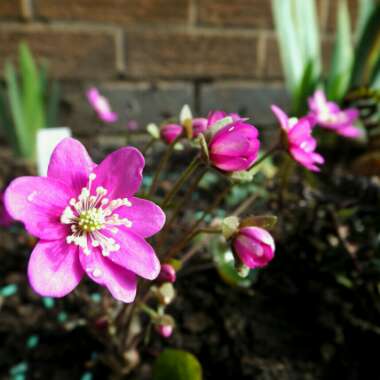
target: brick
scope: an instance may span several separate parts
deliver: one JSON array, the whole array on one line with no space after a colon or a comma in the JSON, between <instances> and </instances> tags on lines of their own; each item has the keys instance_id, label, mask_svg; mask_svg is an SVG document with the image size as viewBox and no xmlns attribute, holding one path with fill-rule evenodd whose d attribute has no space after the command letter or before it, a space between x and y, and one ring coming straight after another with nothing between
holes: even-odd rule
<instances>
[{"instance_id":1,"label":"brick","mask_svg":"<svg viewBox=\"0 0 380 380\"><path fill-rule=\"evenodd\" d=\"M20 18L22 15L22 11L21 0L0 0L0 18Z\"/></svg>"},{"instance_id":2,"label":"brick","mask_svg":"<svg viewBox=\"0 0 380 380\"><path fill-rule=\"evenodd\" d=\"M272 28L273 25L271 7L271 1L265 0L203 0L199 2L199 23L203 25L218 26L225 26L248 27L264 29L267 28Z\"/></svg>"},{"instance_id":3,"label":"brick","mask_svg":"<svg viewBox=\"0 0 380 380\"><path fill-rule=\"evenodd\" d=\"M49 62L49 73L58 78L86 79L101 78L110 78L115 75L116 59L114 36L108 32L94 32L85 30L65 29L59 29L47 27L19 27L9 28L4 26L0 28L0 67L3 67L5 58L16 58L19 42L26 41L29 45L34 55Z\"/></svg>"},{"instance_id":4,"label":"brick","mask_svg":"<svg viewBox=\"0 0 380 380\"><path fill-rule=\"evenodd\" d=\"M283 79L283 72L280 53L276 35L272 34L265 37L265 55L263 73L264 78L269 79Z\"/></svg>"},{"instance_id":5,"label":"brick","mask_svg":"<svg viewBox=\"0 0 380 380\"><path fill-rule=\"evenodd\" d=\"M136 120L139 127L137 131L142 131L148 123L153 122L158 123L169 117L177 116L181 108L185 104L189 104L193 109L194 105L194 93L192 84L183 82L166 83L160 82L154 85L146 83L133 83L123 82L119 83L103 84L99 86L99 90L108 98L112 107L119 115L119 121L113 125L104 126L98 121L93 112L86 99L85 94L86 89L92 84L65 82L63 89L64 96L63 103L63 117L64 125L68 125L76 132L84 135L122 133L124 136L127 132L126 124L128 120Z\"/></svg>"},{"instance_id":6,"label":"brick","mask_svg":"<svg viewBox=\"0 0 380 380\"><path fill-rule=\"evenodd\" d=\"M276 84L259 84L243 82L215 82L217 83L203 85L200 92L201 114L206 115L210 110L222 109L228 112L237 112L242 115L250 117L252 123L260 128L263 134L264 140L268 141L269 145L272 143L269 141L277 135L277 130L266 126L274 125L276 121L270 109L271 104L275 104L281 107L285 110L288 110L290 106L290 100L286 91L282 85Z\"/></svg>"},{"instance_id":7,"label":"brick","mask_svg":"<svg viewBox=\"0 0 380 380\"><path fill-rule=\"evenodd\" d=\"M151 31L132 32L127 33L126 44L127 75L140 78L151 77L173 78L177 77L192 78L237 77L254 77L257 73L257 36L251 33L228 33L208 32L201 30L190 32L185 31L169 32Z\"/></svg>"},{"instance_id":8,"label":"brick","mask_svg":"<svg viewBox=\"0 0 380 380\"><path fill-rule=\"evenodd\" d=\"M38 16L49 19L92 21L117 23L124 25L146 23L183 23L189 18L189 0L90 0L35 0L35 7Z\"/></svg>"},{"instance_id":9,"label":"brick","mask_svg":"<svg viewBox=\"0 0 380 380\"><path fill-rule=\"evenodd\" d=\"M336 29L337 14L339 7L339 1L335 0L329 0L328 12L327 21L327 31L335 31ZM347 3L349 10L351 21L351 28L355 29L359 8L358 0L347 0Z\"/></svg>"}]
</instances>

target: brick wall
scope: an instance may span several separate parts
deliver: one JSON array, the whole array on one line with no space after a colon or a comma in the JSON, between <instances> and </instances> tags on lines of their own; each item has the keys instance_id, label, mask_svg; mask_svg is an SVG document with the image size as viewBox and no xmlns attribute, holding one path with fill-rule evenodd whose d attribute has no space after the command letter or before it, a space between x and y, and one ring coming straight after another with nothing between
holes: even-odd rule
<instances>
[{"instance_id":1,"label":"brick wall","mask_svg":"<svg viewBox=\"0 0 380 380\"><path fill-rule=\"evenodd\" d=\"M53 76L62 80L64 95L63 105L64 115L63 121L81 135L90 135L105 130L95 126L92 114L83 96L85 89L92 85L98 86L109 96L125 122L128 117L136 120L142 125L149 121L176 114L183 103L188 103L199 112L206 113L211 109L218 107L228 110L236 110L250 116L259 124L270 124L273 119L268 110L268 105L274 101L283 106L288 102L283 88L281 68L271 14L270 0L0 0L0 67L4 67L4 58L15 56L18 43L22 40L27 41L36 55L50 62L50 71ZM334 31L335 17L338 0L318 0L318 10L326 48L331 48L331 36ZM357 11L356 0L348 0L353 19ZM107 127L107 133L120 133L120 127Z\"/></svg>"}]
</instances>

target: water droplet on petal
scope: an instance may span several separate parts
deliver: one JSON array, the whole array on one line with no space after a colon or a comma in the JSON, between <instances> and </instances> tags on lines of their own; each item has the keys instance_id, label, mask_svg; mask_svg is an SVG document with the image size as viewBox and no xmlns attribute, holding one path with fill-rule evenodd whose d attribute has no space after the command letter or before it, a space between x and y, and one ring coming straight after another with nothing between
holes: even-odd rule
<instances>
[{"instance_id":1,"label":"water droplet on petal","mask_svg":"<svg viewBox=\"0 0 380 380\"><path fill-rule=\"evenodd\" d=\"M28 201L31 202L33 201L35 197L38 193L37 191L34 191L28 195L27 198Z\"/></svg>"},{"instance_id":2,"label":"water droplet on petal","mask_svg":"<svg viewBox=\"0 0 380 380\"><path fill-rule=\"evenodd\" d=\"M102 270L99 268L95 268L92 273L95 278L98 278L102 276L103 274Z\"/></svg>"}]
</instances>

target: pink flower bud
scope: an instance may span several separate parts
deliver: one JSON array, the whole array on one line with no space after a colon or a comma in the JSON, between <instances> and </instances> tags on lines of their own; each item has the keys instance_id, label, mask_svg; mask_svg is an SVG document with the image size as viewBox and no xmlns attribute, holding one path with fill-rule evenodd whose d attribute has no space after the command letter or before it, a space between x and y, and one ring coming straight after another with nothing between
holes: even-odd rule
<instances>
[{"instance_id":1,"label":"pink flower bud","mask_svg":"<svg viewBox=\"0 0 380 380\"><path fill-rule=\"evenodd\" d=\"M86 93L88 101L95 111L100 119L105 122L112 123L117 121L118 117L117 113L113 112L109 103L107 99L99 93L99 91L95 88L91 88Z\"/></svg>"},{"instance_id":2,"label":"pink flower bud","mask_svg":"<svg viewBox=\"0 0 380 380\"><path fill-rule=\"evenodd\" d=\"M165 338L169 338L172 334L174 329L172 325L157 325L156 328L157 333L161 335L161 336Z\"/></svg>"},{"instance_id":3,"label":"pink flower bud","mask_svg":"<svg viewBox=\"0 0 380 380\"><path fill-rule=\"evenodd\" d=\"M204 133L207 129L209 125L208 124L208 119L204 118L196 118L192 120L193 136L193 137L197 137L199 134Z\"/></svg>"},{"instance_id":4,"label":"pink flower bud","mask_svg":"<svg viewBox=\"0 0 380 380\"><path fill-rule=\"evenodd\" d=\"M161 266L161 270L157 280L160 282L167 282L174 283L176 280L176 272L174 268L171 264L164 264L162 265Z\"/></svg>"},{"instance_id":5,"label":"pink flower bud","mask_svg":"<svg viewBox=\"0 0 380 380\"><path fill-rule=\"evenodd\" d=\"M181 125L177 124L166 124L168 125L164 125L161 129L161 136L163 140L165 140L166 143L171 144L183 133L183 128Z\"/></svg>"},{"instance_id":6,"label":"pink flower bud","mask_svg":"<svg viewBox=\"0 0 380 380\"><path fill-rule=\"evenodd\" d=\"M242 227L233 242L233 247L234 251L245 265L251 269L264 267L273 259L275 250L274 240L269 232L259 227Z\"/></svg>"},{"instance_id":7,"label":"pink flower bud","mask_svg":"<svg viewBox=\"0 0 380 380\"><path fill-rule=\"evenodd\" d=\"M257 158L259 150L260 144L258 137L258 130L252 125L247 123L241 118L235 114L228 115L220 111L218 111L209 115L209 125L213 124L217 121L227 116L231 116L234 121L221 129L212 136L209 145L209 154L211 163L220 170L227 171L240 171L248 169L254 162Z\"/></svg>"}]
</instances>

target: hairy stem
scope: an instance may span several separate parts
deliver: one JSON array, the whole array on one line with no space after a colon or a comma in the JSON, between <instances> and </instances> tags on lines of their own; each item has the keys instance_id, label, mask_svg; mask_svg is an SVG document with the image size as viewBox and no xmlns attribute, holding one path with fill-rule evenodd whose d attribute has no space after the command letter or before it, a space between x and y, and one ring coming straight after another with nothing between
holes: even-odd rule
<instances>
[{"instance_id":1,"label":"hairy stem","mask_svg":"<svg viewBox=\"0 0 380 380\"><path fill-rule=\"evenodd\" d=\"M168 162L170 157L172 154L174 150L174 148L176 144L181 137L179 136L174 140L172 144L169 144L163 156L160 161L155 173L149 192L150 197L151 196L156 192L158 185L159 179L161 174Z\"/></svg>"},{"instance_id":2,"label":"hairy stem","mask_svg":"<svg viewBox=\"0 0 380 380\"><path fill-rule=\"evenodd\" d=\"M177 180L170 191L167 193L161 205L162 208L166 208L170 202L180 189L182 186L196 169L200 166L201 162L199 156L196 156L178 179Z\"/></svg>"}]
</instances>

